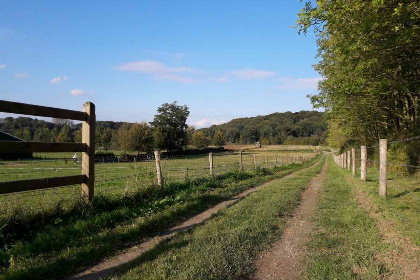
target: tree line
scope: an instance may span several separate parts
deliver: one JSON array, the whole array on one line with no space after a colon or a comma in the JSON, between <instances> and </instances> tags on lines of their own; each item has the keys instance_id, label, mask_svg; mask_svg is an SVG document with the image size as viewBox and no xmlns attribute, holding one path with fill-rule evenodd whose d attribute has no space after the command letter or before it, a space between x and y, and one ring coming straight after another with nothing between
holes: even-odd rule
<instances>
[{"instance_id":1,"label":"tree line","mask_svg":"<svg viewBox=\"0 0 420 280\"><path fill-rule=\"evenodd\" d=\"M340 148L357 144L376 144L378 138L403 139L420 135L420 2L416 0L377 0L373 1L357 0L352 1L342 0L331 1L325 0L307 1L304 9L299 13L298 24L299 32L305 33L313 29L317 37L318 55L319 62L314 66L323 78L319 85L319 94L311 96L311 100L315 107L324 108L329 127L328 144L333 147Z\"/></svg>"},{"instance_id":2,"label":"tree line","mask_svg":"<svg viewBox=\"0 0 420 280\"><path fill-rule=\"evenodd\" d=\"M186 105L181 106L175 103L165 103L160 106L152 122L130 123L124 122L96 121L96 144L97 150L113 150L147 152L154 150L180 151L190 145L201 150L210 146L220 147L228 143L237 144L253 143L260 141L264 144L309 144L316 145L323 142L323 137L326 128L322 121L322 113L305 111L295 113L287 112L249 118L236 119L222 125L215 125L208 128L196 130L194 126L188 126L186 122L190 112ZM76 124L70 120L55 119L51 122L25 117L12 118L12 117L0 119L0 130L7 132L26 141L49 142L81 142L81 123Z\"/></svg>"},{"instance_id":3,"label":"tree line","mask_svg":"<svg viewBox=\"0 0 420 280\"><path fill-rule=\"evenodd\" d=\"M232 121L219 125L214 125L208 128L200 129L207 138L214 139L221 131L225 136L225 141L229 143L240 144L253 144L259 141L262 145L277 144L306 145L318 145L324 143L327 127L323 120L323 113L315 111L301 111L299 112L294 112L274 113L269 115L246 118L233 119Z\"/></svg>"},{"instance_id":4,"label":"tree line","mask_svg":"<svg viewBox=\"0 0 420 280\"><path fill-rule=\"evenodd\" d=\"M195 130L195 126L188 126L186 122L189 115L189 108L185 105L178 105L176 101L172 103L164 103L158 109L153 121L149 123L145 122L137 123L118 122L108 121L96 121L96 144L97 150L116 150L127 151L148 152L155 150L179 151L190 145L200 149L208 147L209 145L222 146L226 143L224 133L220 132L212 139L205 137L203 133ZM61 119L53 119L52 122L25 117L7 117L0 119L0 130L13 135L25 141L48 142L81 142L81 123L76 124L72 121Z\"/></svg>"}]
</instances>

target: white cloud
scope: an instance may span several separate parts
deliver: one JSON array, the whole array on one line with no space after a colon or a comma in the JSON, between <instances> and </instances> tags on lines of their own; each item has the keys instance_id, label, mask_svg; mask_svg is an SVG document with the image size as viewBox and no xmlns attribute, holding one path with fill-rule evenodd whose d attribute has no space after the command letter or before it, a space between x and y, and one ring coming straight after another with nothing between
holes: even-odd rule
<instances>
[{"instance_id":1,"label":"white cloud","mask_svg":"<svg viewBox=\"0 0 420 280\"><path fill-rule=\"evenodd\" d=\"M276 73L271 71L259 70L252 68L241 68L243 69L238 69L231 72L230 73L230 74L239 78L246 79L260 79L269 77L277 75L276 74Z\"/></svg>"},{"instance_id":2,"label":"white cloud","mask_svg":"<svg viewBox=\"0 0 420 280\"><path fill-rule=\"evenodd\" d=\"M226 122L223 120L215 120L205 119L207 118L203 119L193 122L193 125L197 127L197 128L208 127L212 125L218 125Z\"/></svg>"},{"instance_id":3,"label":"white cloud","mask_svg":"<svg viewBox=\"0 0 420 280\"><path fill-rule=\"evenodd\" d=\"M191 74L199 72L198 70L186 67L170 67L161 62L157 61L136 61L123 64L115 68L118 70L132 72L136 72L145 74L149 74L158 79L163 79L170 80L183 83L191 83L195 81L193 77L185 76L185 74Z\"/></svg>"},{"instance_id":4,"label":"white cloud","mask_svg":"<svg viewBox=\"0 0 420 280\"><path fill-rule=\"evenodd\" d=\"M59 76L55 78L54 78L51 80L50 81L51 84L58 84L62 81L64 81L68 79L68 77L66 76Z\"/></svg>"},{"instance_id":5,"label":"white cloud","mask_svg":"<svg viewBox=\"0 0 420 280\"><path fill-rule=\"evenodd\" d=\"M84 90L76 89L74 89L70 91L70 94L73 96L82 96L86 94Z\"/></svg>"},{"instance_id":6,"label":"white cloud","mask_svg":"<svg viewBox=\"0 0 420 280\"><path fill-rule=\"evenodd\" d=\"M0 68L6 68L7 65L5 64L0 64Z\"/></svg>"},{"instance_id":7,"label":"white cloud","mask_svg":"<svg viewBox=\"0 0 420 280\"><path fill-rule=\"evenodd\" d=\"M25 72L21 72L23 73L19 73L15 74L15 78L24 78L29 77L29 73Z\"/></svg>"},{"instance_id":8,"label":"white cloud","mask_svg":"<svg viewBox=\"0 0 420 280\"><path fill-rule=\"evenodd\" d=\"M285 89L317 89L318 83L318 82L322 80L323 79L319 77L315 78L298 78L280 77L278 80L282 83L278 86L276 86L276 88Z\"/></svg>"}]
</instances>

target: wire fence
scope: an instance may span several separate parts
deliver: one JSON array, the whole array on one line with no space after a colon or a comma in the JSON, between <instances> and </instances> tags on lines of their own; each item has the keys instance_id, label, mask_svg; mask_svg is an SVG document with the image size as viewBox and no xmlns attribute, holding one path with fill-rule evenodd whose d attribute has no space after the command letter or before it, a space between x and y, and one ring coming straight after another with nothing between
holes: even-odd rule
<instances>
[{"instance_id":1,"label":"wire fence","mask_svg":"<svg viewBox=\"0 0 420 280\"><path fill-rule=\"evenodd\" d=\"M295 163L302 163L309 160L317 155L317 153L267 153L263 154L255 153L241 153L236 152L213 153L213 167L210 173L209 155L174 156L161 159L161 168L165 184L180 183L201 178L208 178L229 172L236 171L252 172L258 168L268 168ZM95 165L95 195L114 196L122 196L155 186L157 182L155 158L139 161L135 159L128 161L103 161ZM69 186L0 195L0 207L1 215L13 215L14 211L26 211L30 212L45 211L54 211L58 208L72 207L81 197L81 188L79 184ZM85 162L81 161L74 163L70 160L57 159L53 160L36 159L32 160L4 161L0 162L0 182L15 181L75 175L80 175Z\"/></svg>"}]
</instances>

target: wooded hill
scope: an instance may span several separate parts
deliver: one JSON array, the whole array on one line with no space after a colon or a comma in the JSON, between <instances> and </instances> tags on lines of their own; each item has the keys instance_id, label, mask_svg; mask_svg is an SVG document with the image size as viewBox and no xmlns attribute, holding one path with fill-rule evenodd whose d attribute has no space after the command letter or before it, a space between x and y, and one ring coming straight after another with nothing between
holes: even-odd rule
<instances>
[{"instance_id":1,"label":"wooded hill","mask_svg":"<svg viewBox=\"0 0 420 280\"><path fill-rule=\"evenodd\" d=\"M245 118L238 118L224 124L218 125L214 125L208 128L200 129L207 137L212 138L219 131L223 131L226 135L226 142L238 144L253 144L257 142L264 144L292 144L297 145L301 144L310 145L316 145L324 143L327 127L323 120L323 113L316 111L301 111L299 112L294 112L274 113L269 115Z\"/></svg>"}]
</instances>

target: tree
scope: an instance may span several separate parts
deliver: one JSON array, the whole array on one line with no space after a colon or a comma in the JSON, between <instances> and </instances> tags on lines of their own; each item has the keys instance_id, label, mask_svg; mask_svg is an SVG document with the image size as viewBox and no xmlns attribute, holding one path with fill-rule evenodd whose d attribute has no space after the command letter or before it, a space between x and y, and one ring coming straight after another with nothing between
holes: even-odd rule
<instances>
[{"instance_id":1,"label":"tree","mask_svg":"<svg viewBox=\"0 0 420 280\"><path fill-rule=\"evenodd\" d=\"M196 130L195 126L189 126L188 128L187 126L186 133L186 145L192 145L192 143L193 135Z\"/></svg>"},{"instance_id":2,"label":"tree","mask_svg":"<svg viewBox=\"0 0 420 280\"><path fill-rule=\"evenodd\" d=\"M189 111L187 105L181 106L177 105L177 101L171 104L167 103L162 104L162 106L157 109L157 113L154 118L154 121L150 123L155 131L155 148L160 149L165 149L169 151L175 150L179 150L183 148L186 142L186 131L187 127L186 121L189 115Z\"/></svg>"},{"instance_id":3,"label":"tree","mask_svg":"<svg viewBox=\"0 0 420 280\"><path fill-rule=\"evenodd\" d=\"M213 144L219 147L221 147L225 145L226 143L226 135L224 131L220 130L218 132L214 134L213 140Z\"/></svg>"},{"instance_id":4,"label":"tree","mask_svg":"<svg viewBox=\"0 0 420 280\"><path fill-rule=\"evenodd\" d=\"M196 148L200 149L208 147L211 141L210 140L210 139L205 136L203 132L195 132L193 135L192 143Z\"/></svg>"},{"instance_id":5,"label":"tree","mask_svg":"<svg viewBox=\"0 0 420 280\"><path fill-rule=\"evenodd\" d=\"M53 138L52 133L48 128L39 128L41 129L37 129L34 134L34 141L39 142L50 142L52 138Z\"/></svg>"},{"instance_id":6,"label":"tree","mask_svg":"<svg viewBox=\"0 0 420 280\"><path fill-rule=\"evenodd\" d=\"M153 134L151 129L147 123L144 122L139 124L138 123L134 124L131 128L130 139L131 137L131 150L139 152L148 152L152 150L153 144Z\"/></svg>"},{"instance_id":7,"label":"tree","mask_svg":"<svg viewBox=\"0 0 420 280\"><path fill-rule=\"evenodd\" d=\"M73 136L74 142L79 143L83 142L82 141L82 129L79 129L75 131ZM95 136L96 138L96 135Z\"/></svg>"},{"instance_id":8,"label":"tree","mask_svg":"<svg viewBox=\"0 0 420 280\"><path fill-rule=\"evenodd\" d=\"M16 130L14 134L15 134L16 137L20 138L25 141L30 141L32 139L30 130L26 128L24 129L20 129Z\"/></svg>"},{"instance_id":9,"label":"tree","mask_svg":"<svg viewBox=\"0 0 420 280\"><path fill-rule=\"evenodd\" d=\"M330 143L336 145L346 145L350 142L368 144L376 142L378 138L386 137L390 139L418 135L420 131L420 51L420 6L418 0L409 0L405 1L391 0L372 1L356 0L350 2L346 0L318 0L314 5L311 0L306 3L305 7L299 14L298 24L300 31L306 33L313 26L317 37L319 63L314 66L324 79L319 84L319 94L311 96L311 101L316 108L325 107L327 121L336 131L330 131Z\"/></svg>"},{"instance_id":10,"label":"tree","mask_svg":"<svg viewBox=\"0 0 420 280\"><path fill-rule=\"evenodd\" d=\"M131 130L130 132L131 126L129 123L124 123L118 130L118 131L115 138L118 148L126 152L132 150L133 144L132 145Z\"/></svg>"},{"instance_id":11,"label":"tree","mask_svg":"<svg viewBox=\"0 0 420 280\"><path fill-rule=\"evenodd\" d=\"M64 125L61 130L57 137L57 142L72 142L72 135L70 129L68 125Z\"/></svg>"}]
</instances>

